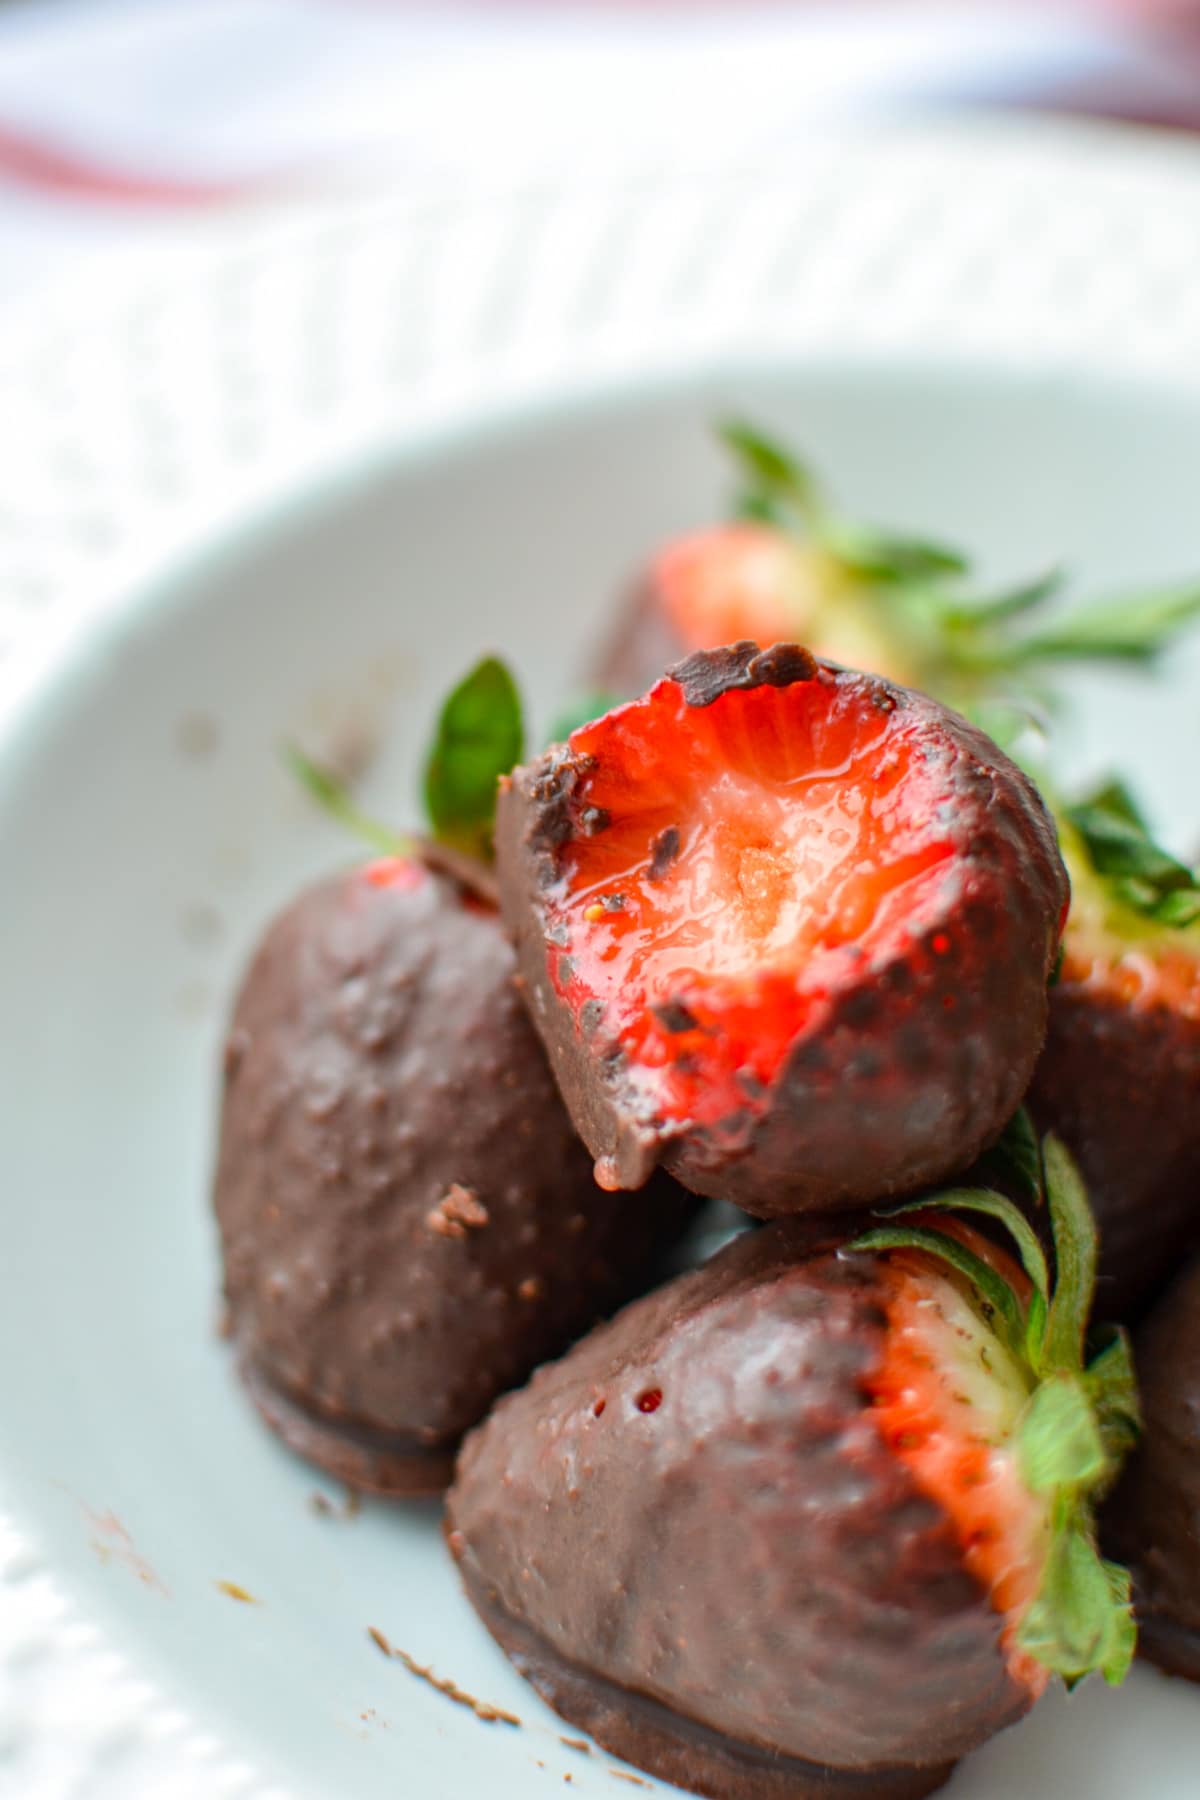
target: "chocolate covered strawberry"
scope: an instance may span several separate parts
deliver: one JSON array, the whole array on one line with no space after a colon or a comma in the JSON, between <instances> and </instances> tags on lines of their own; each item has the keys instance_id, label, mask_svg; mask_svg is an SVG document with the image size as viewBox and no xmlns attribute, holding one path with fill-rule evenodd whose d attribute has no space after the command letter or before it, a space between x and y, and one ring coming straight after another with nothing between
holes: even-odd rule
<instances>
[{"instance_id":1,"label":"chocolate covered strawberry","mask_svg":"<svg viewBox=\"0 0 1200 1800\"><path fill-rule=\"evenodd\" d=\"M581 729L503 784L497 814L498 870L506 919L516 935L527 997L571 1113L607 1187L639 1186L660 1162L695 1191L723 1196L762 1216L845 1206L912 1190L966 1164L1000 1129L1022 1096L1045 1030L1046 988L1067 903L1067 884L1049 820L1032 784L978 731L924 696L820 662L795 646L742 644L689 658L642 698Z\"/></svg>"},{"instance_id":2,"label":"chocolate covered strawberry","mask_svg":"<svg viewBox=\"0 0 1200 1800\"><path fill-rule=\"evenodd\" d=\"M1134 1316L1177 1267L1181 1255L1200 1243L1200 884L1197 875L1155 845L1128 793L1112 784L1073 808L1060 810L1060 837L1074 892L1060 977L1052 991L1046 1044L1034 1077L1029 1103L1038 1123L1061 1134L1081 1163L1100 1230L1101 1256L1097 1309L1112 1317Z\"/></svg>"},{"instance_id":3,"label":"chocolate covered strawberry","mask_svg":"<svg viewBox=\"0 0 1200 1800\"><path fill-rule=\"evenodd\" d=\"M739 477L738 518L669 542L655 554L637 584L593 673L597 686L622 697L641 692L678 658L739 639L804 642L817 654L926 690L992 728L1013 719L1013 707L1053 698L1055 668L1073 662L1146 660L1200 610L1198 584L1048 610L1066 588L1065 574L1056 569L998 592L978 593L966 555L952 546L886 531L839 512L810 467L748 425L736 422L720 430Z\"/></svg>"},{"instance_id":4,"label":"chocolate covered strawberry","mask_svg":"<svg viewBox=\"0 0 1200 1800\"><path fill-rule=\"evenodd\" d=\"M1097 1555L1091 1509L1112 1479L1137 1422L1127 1350L1118 1336L1085 1368L1084 1335L1095 1244L1084 1195L1065 1153L1047 1145L1047 1185L1058 1250L1056 1283L1024 1218L998 1195L960 1190L840 1245L826 1223L786 1220L738 1239L706 1266L633 1305L503 1402L464 1446L447 1510L448 1538L473 1604L504 1649L555 1710L649 1772L720 1800L779 1800L794 1796L918 1797L941 1785L956 1760L1028 1709L1055 1674L1071 1686L1093 1670L1119 1681L1134 1650L1126 1575ZM965 1223L973 1210L1009 1225L1024 1268Z\"/></svg>"},{"instance_id":5,"label":"chocolate covered strawberry","mask_svg":"<svg viewBox=\"0 0 1200 1800\"><path fill-rule=\"evenodd\" d=\"M1143 1411L1143 1430L1140 1444L1105 1514L1104 1539L1131 1564L1143 1655L1170 1672L1200 1682L1200 1256L1196 1256L1151 1311L1137 1333L1136 1346Z\"/></svg>"}]
</instances>

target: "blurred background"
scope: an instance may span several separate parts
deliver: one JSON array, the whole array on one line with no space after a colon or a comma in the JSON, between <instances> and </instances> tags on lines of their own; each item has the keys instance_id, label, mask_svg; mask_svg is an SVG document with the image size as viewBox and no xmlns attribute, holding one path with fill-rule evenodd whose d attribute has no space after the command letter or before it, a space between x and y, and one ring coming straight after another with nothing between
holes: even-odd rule
<instances>
[{"instance_id":1,"label":"blurred background","mask_svg":"<svg viewBox=\"0 0 1200 1800\"><path fill-rule=\"evenodd\" d=\"M178 230L190 214L292 200L332 186L384 183L448 197L463 185L511 186L548 172L714 163L788 148L834 123L968 109L1011 108L1129 120L1179 132L1200 128L1200 2L1184 0L1078 0L1075 5L816 3L698 0L484 0L431 6L394 0L0 0L0 304L26 298L63 269Z\"/></svg>"}]
</instances>

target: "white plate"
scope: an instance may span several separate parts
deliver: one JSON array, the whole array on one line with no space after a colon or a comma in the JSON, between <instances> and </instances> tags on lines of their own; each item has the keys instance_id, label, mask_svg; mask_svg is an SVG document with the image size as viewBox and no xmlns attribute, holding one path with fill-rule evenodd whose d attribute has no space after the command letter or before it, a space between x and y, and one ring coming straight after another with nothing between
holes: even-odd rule
<instances>
[{"instance_id":1,"label":"white plate","mask_svg":"<svg viewBox=\"0 0 1200 1800\"><path fill-rule=\"evenodd\" d=\"M804 168L663 181L573 204L548 192L442 219L387 201L224 232L194 252L186 277L94 296L95 332L65 336L70 302L7 347L0 664L0 1228L2 1247L0 1475L11 1520L0 1536L0 1792L7 1794L494 1797L616 1793L609 1757L575 1753L474 1622L439 1545L435 1510L368 1507L353 1521L313 1513L319 1480L275 1445L251 1418L215 1334L217 1263L207 1208L216 1043L237 969L269 911L348 848L288 784L275 752L288 733L321 750L353 728L378 746L365 793L385 815L411 814L414 758L440 688L485 646L511 655L543 717L625 576L656 538L714 513L724 490L705 422L733 406L797 435L853 501L900 523L953 530L1002 574L1066 553L1096 585L1200 570L1200 177L1194 159L1133 140L987 130L825 146ZM1054 1699L961 1770L952 1792L974 1800L1195 1795L1200 1695L1140 1670L1124 1691ZM1080 767L1116 757L1135 771L1178 842L1196 831L1200 646L1192 644L1153 691L1114 677L1079 684L1072 753ZM369 1626L474 1694L521 1714L522 1730L482 1723L378 1653ZM259 1603L237 1604L217 1582L240 1583Z\"/></svg>"}]
</instances>

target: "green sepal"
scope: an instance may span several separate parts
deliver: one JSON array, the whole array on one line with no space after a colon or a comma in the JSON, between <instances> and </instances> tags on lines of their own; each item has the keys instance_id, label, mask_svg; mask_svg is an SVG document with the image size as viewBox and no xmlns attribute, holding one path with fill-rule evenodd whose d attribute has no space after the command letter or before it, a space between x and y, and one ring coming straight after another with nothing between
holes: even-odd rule
<instances>
[{"instance_id":1,"label":"green sepal","mask_svg":"<svg viewBox=\"0 0 1200 1800\"><path fill-rule=\"evenodd\" d=\"M1151 662L1180 628L1200 616L1200 587L1190 582L1177 588L1137 592L1107 600L1093 601L1057 618L1051 626L1012 645L1012 659L1024 663L1057 660Z\"/></svg>"},{"instance_id":2,"label":"green sepal","mask_svg":"<svg viewBox=\"0 0 1200 1800\"><path fill-rule=\"evenodd\" d=\"M1027 1109L1023 1105L1014 1113L998 1139L984 1155L982 1163L1002 1180L1007 1179L1022 1198L1040 1207L1043 1201L1041 1152L1033 1122Z\"/></svg>"},{"instance_id":3,"label":"green sepal","mask_svg":"<svg viewBox=\"0 0 1200 1800\"><path fill-rule=\"evenodd\" d=\"M1048 1302L1050 1287L1048 1263L1040 1239L1016 1204L1005 1195L986 1188L962 1188L944 1191L930 1198L915 1201L888 1211L888 1219L929 1211L970 1212L995 1218L1004 1225L1015 1241L1024 1267L1036 1292Z\"/></svg>"},{"instance_id":4,"label":"green sepal","mask_svg":"<svg viewBox=\"0 0 1200 1800\"><path fill-rule=\"evenodd\" d=\"M1067 1501L1058 1511L1040 1588L1017 1628L1016 1643L1045 1667L1058 1674L1070 1690L1091 1672L1099 1672L1109 1684L1118 1684L1128 1671L1136 1643L1136 1629L1130 1604L1130 1580L1126 1571L1100 1558L1090 1526Z\"/></svg>"},{"instance_id":5,"label":"green sepal","mask_svg":"<svg viewBox=\"0 0 1200 1800\"><path fill-rule=\"evenodd\" d=\"M1159 923L1181 928L1200 918L1200 872L1189 869L1154 842L1145 821L1125 785L1112 780L1065 810L1064 817L1077 833L1094 871L1107 881L1125 904Z\"/></svg>"},{"instance_id":6,"label":"green sepal","mask_svg":"<svg viewBox=\"0 0 1200 1800\"><path fill-rule=\"evenodd\" d=\"M956 597L951 600L940 599L938 609L942 625L951 630L978 631L981 626L998 624L1034 611L1063 589L1067 579L1067 570L1061 565L1055 565L1040 574L977 598Z\"/></svg>"},{"instance_id":7,"label":"green sepal","mask_svg":"<svg viewBox=\"0 0 1200 1800\"><path fill-rule=\"evenodd\" d=\"M1100 1483L1107 1469L1107 1458L1099 1422L1090 1396L1081 1377L1061 1372L1042 1380L1034 1390L1017 1427L1017 1442L1024 1478L1033 1493L1048 1493L1065 1486L1089 1489Z\"/></svg>"},{"instance_id":8,"label":"green sepal","mask_svg":"<svg viewBox=\"0 0 1200 1800\"><path fill-rule=\"evenodd\" d=\"M1045 1374L1060 1370L1079 1372L1083 1366L1085 1335L1094 1293L1097 1249L1097 1234L1083 1182L1069 1153L1059 1139L1048 1135L1043 1144L1045 1183L1055 1250L1056 1282L1049 1308L1041 1365Z\"/></svg>"},{"instance_id":9,"label":"green sepal","mask_svg":"<svg viewBox=\"0 0 1200 1800\"><path fill-rule=\"evenodd\" d=\"M415 853L414 840L379 822L361 810L353 800L345 784L329 770L310 759L294 743L283 746L283 757L288 767L315 802L331 817L377 851L387 856L409 856Z\"/></svg>"},{"instance_id":10,"label":"green sepal","mask_svg":"<svg viewBox=\"0 0 1200 1800\"><path fill-rule=\"evenodd\" d=\"M822 520L817 534L821 547L836 559L847 573L862 580L899 585L918 584L967 573L969 561L958 549L926 538L892 532L860 522L831 517Z\"/></svg>"},{"instance_id":11,"label":"green sepal","mask_svg":"<svg viewBox=\"0 0 1200 1800\"><path fill-rule=\"evenodd\" d=\"M871 1229L854 1240L847 1248L852 1251L907 1249L923 1251L940 1259L962 1274L975 1290L984 1313L1015 1356L1022 1355L1024 1340L1024 1322L1016 1296L1008 1283L981 1258L956 1239L934 1229L919 1226L895 1227L884 1226Z\"/></svg>"},{"instance_id":12,"label":"green sepal","mask_svg":"<svg viewBox=\"0 0 1200 1800\"><path fill-rule=\"evenodd\" d=\"M476 856L490 857L498 778L510 771L523 754L524 738L521 703L513 677L503 663L491 656L480 661L450 693L442 707L425 769L424 794L427 813L437 839Z\"/></svg>"},{"instance_id":13,"label":"green sepal","mask_svg":"<svg viewBox=\"0 0 1200 1800\"><path fill-rule=\"evenodd\" d=\"M1142 1420L1129 1336L1123 1328L1108 1328L1108 1343L1091 1359L1083 1378L1094 1406L1103 1443L1114 1474L1139 1437Z\"/></svg>"},{"instance_id":14,"label":"green sepal","mask_svg":"<svg viewBox=\"0 0 1200 1800\"><path fill-rule=\"evenodd\" d=\"M803 516L824 510L815 475L795 455L745 421L732 419L717 425L717 436L733 457L743 484L739 499L739 515L779 522L781 503L792 507Z\"/></svg>"},{"instance_id":15,"label":"green sepal","mask_svg":"<svg viewBox=\"0 0 1200 1800\"><path fill-rule=\"evenodd\" d=\"M1089 1367L1083 1368L1084 1338L1095 1278L1096 1233L1079 1173L1064 1146L1049 1136L1040 1150L1038 1187L1047 1199L1055 1249L1055 1281L1049 1292L1046 1256L1029 1223L1012 1200L989 1190L954 1190L909 1204L903 1213L948 1211L989 1215L1004 1224L1018 1248L1031 1284L1025 1305L998 1272L935 1223L884 1225L857 1239L850 1249L916 1249L937 1257L974 1286L976 1302L1023 1369L1029 1395L1014 1431L1013 1445L1028 1491L1045 1497L1050 1510L1048 1547L1038 1590L1017 1627L1017 1644L1071 1686L1093 1671L1112 1683L1124 1678L1137 1643L1127 1573L1099 1558L1092 1521L1096 1502L1111 1485L1139 1429L1137 1398L1128 1342L1123 1332L1108 1333ZM1025 1125L1015 1126L1014 1141L1024 1143Z\"/></svg>"}]
</instances>

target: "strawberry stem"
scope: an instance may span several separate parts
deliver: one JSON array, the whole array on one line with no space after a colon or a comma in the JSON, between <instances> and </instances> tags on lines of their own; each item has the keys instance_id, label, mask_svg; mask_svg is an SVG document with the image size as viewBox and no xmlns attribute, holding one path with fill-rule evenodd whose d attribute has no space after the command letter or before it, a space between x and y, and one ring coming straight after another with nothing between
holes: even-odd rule
<instances>
[{"instance_id":1,"label":"strawberry stem","mask_svg":"<svg viewBox=\"0 0 1200 1800\"><path fill-rule=\"evenodd\" d=\"M1028 1491L1046 1499L1050 1534L1039 1586L1017 1626L1016 1644L1071 1687L1092 1671L1118 1683L1129 1668L1136 1642L1128 1573L1099 1557L1093 1509L1114 1479L1139 1430L1138 1405L1128 1338L1117 1330L1085 1367L1085 1343L1096 1272L1096 1231L1081 1178L1066 1148L1052 1136L1042 1143L1037 1172L1038 1196L1047 1202L1054 1247L1055 1277L1051 1286L1046 1256L1034 1231L1015 1203L992 1190L954 1189L901 1208L889 1221L917 1212L922 1223L891 1223L869 1230L848 1247L852 1251L917 1250L938 1258L971 1284L977 1304L1025 1371L1030 1393L1014 1431L1014 1450ZM1031 1285L1024 1299L1002 1275L932 1219L939 1212L988 1216L1004 1224L1014 1242ZM1019 1150L1026 1127L1020 1126L1015 1141Z\"/></svg>"},{"instance_id":2,"label":"strawberry stem","mask_svg":"<svg viewBox=\"0 0 1200 1800\"><path fill-rule=\"evenodd\" d=\"M411 856L416 852L412 839L394 831L361 810L352 799L346 785L331 771L308 758L296 745L288 743L283 748L284 760L291 771L313 800L332 818L374 849L388 856Z\"/></svg>"}]
</instances>

